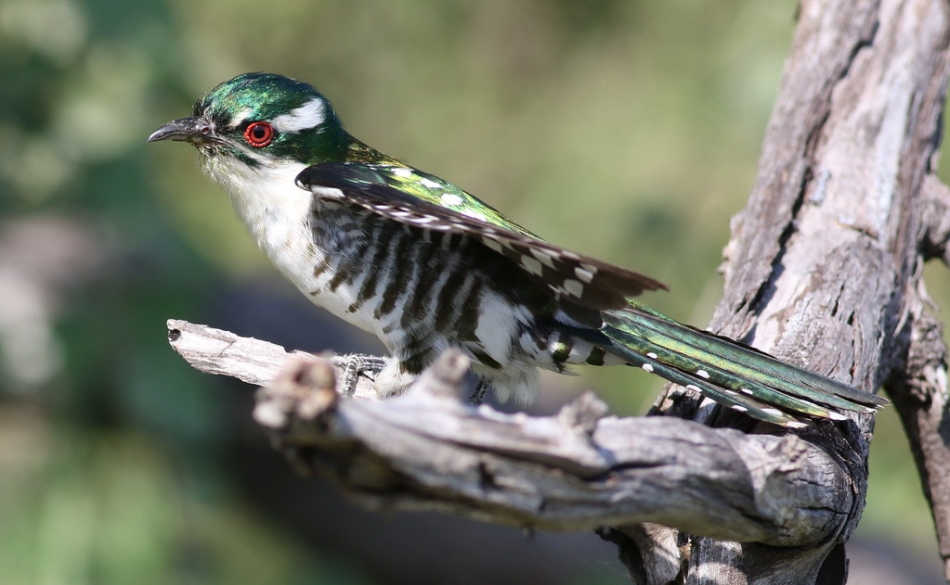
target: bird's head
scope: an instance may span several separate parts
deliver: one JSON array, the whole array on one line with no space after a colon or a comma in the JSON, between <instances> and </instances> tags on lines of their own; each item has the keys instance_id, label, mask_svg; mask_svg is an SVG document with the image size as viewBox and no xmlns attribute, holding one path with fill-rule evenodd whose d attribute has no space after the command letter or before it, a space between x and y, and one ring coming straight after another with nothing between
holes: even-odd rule
<instances>
[{"instance_id":1,"label":"bird's head","mask_svg":"<svg viewBox=\"0 0 950 585\"><path fill-rule=\"evenodd\" d=\"M175 120L160 127L148 137L148 141L172 140L189 142L208 158L209 165L264 167L287 163L307 165L344 159L352 138L345 132L330 103L310 85L280 75L265 73L246 73L220 84L195 103L192 116Z\"/></svg>"}]
</instances>

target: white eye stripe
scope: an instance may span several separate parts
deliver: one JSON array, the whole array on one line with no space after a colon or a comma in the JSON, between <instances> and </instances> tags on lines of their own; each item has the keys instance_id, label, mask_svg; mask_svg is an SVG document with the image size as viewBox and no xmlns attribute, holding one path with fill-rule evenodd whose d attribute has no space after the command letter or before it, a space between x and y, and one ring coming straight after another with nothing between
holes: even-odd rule
<instances>
[{"instance_id":1,"label":"white eye stripe","mask_svg":"<svg viewBox=\"0 0 950 585\"><path fill-rule=\"evenodd\" d=\"M286 114L283 114L274 118L271 123L275 130L282 133L296 133L308 129L313 128L323 123L325 116L325 101L319 98L316 98L293 110Z\"/></svg>"},{"instance_id":2,"label":"white eye stripe","mask_svg":"<svg viewBox=\"0 0 950 585\"><path fill-rule=\"evenodd\" d=\"M233 116L229 127L236 128L241 125L250 118L253 113L253 110L246 108L238 112Z\"/></svg>"}]
</instances>

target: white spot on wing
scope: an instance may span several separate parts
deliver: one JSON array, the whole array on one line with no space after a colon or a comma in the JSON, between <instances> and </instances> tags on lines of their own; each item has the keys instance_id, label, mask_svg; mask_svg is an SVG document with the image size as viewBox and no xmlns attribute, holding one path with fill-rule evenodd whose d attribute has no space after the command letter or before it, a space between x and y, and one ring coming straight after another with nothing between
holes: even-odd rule
<instances>
[{"instance_id":1,"label":"white spot on wing","mask_svg":"<svg viewBox=\"0 0 950 585\"><path fill-rule=\"evenodd\" d=\"M455 206L459 205L463 203L463 198L455 194L450 193L446 193L441 196L441 202L445 205L451 206Z\"/></svg>"},{"instance_id":2,"label":"white spot on wing","mask_svg":"<svg viewBox=\"0 0 950 585\"><path fill-rule=\"evenodd\" d=\"M425 224L430 223L437 220L437 218L433 216L420 216L416 217L411 220L412 221L419 224Z\"/></svg>"},{"instance_id":3,"label":"white spot on wing","mask_svg":"<svg viewBox=\"0 0 950 585\"><path fill-rule=\"evenodd\" d=\"M487 221L487 218L482 214L478 212L466 209L460 211L461 214L481 221Z\"/></svg>"},{"instance_id":4,"label":"white spot on wing","mask_svg":"<svg viewBox=\"0 0 950 585\"><path fill-rule=\"evenodd\" d=\"M543 269L542 264L534 258L527 256L522 256L520 263L528 272L538 275L542 275Z\"/></svg>"},{"instance_id":5,"label":"white spot on wing","mask_svg":"<svg viewBox=\"0 0 950 585\"><path fill-rule=\"evenodd\" d=\"M565 279L563 283L563 288L565 292L572 295L577 297L581 297L583 293L583 285L576 280L570 279Z\"/></svg>"},{"instance_id":6,"label":"white spot on wing","mask_svg":"<svg viewBox=\"0 0 950 585\"><path fill-rule=\"evenodd\" d=\"M732 408L737 411L740 412L747 412L748 408L745 407L740 405L733 405Z\"/></svg>"},{"instance_id":7,"label":"white spot on wing","mask_svg":"<svg viewBox=\"0 0 950 585\"><path fill-rule=\"evenodd\" d=\"M293 110L288 113L276 117L270 122L276 131L283 133L296 133L308 129L313 128L323 123L325 116L325 103L321 98L316 98Z\"/></svg>"},{"instance_id":8,"label":"white spot on wing","mask_svg":"<svg viewBox=\"0 0 950 585\"><path fill-rule=\"evenodd\" d=\"M652 352L649 352L646 354L648 358L655 359L658 357L656 353Z\"/></svg>"},{"instance_id":9,"label":"white spot on wing","mask_svg":"<svg viewBox=\"0 0 950 585\"><path fill-rule=\"evenodd\" d=\"M395 175L405 178L412 176L412 171L410 169L402 167L394 167L391 172Z\"/></svg>"},{"instance_id":10,"label":"white spot on wing","mask_svg":"<svg viewBox=\"0 0 950 585\"><path fill-rule=\"evenodd\" d=\"M651 364L646 363L641 366L643 370L647 372L651 373L655 370Z\"/></svg>"},{"instance_id":11,"label":"white spot on wing","mask_svg":"<svg viewBox=\"0 0 950 585\"><path fill-rule=\"evenodd\" d=\"M341 190L334 188L318 187L314 187L310 189L314 194L320 197L328 199L334 199L336 200L345 198L345 196Z\"/></svg>"},{"instance_id":12,"label":"white spot on wing","mask_svg":"<svg viewBox=\"0 0 950 585\"><path fill-rule=\"evenodd\" d=\"M482 238L482 243L487 247L498 253L503 253L503 246L498 242L494 240L487 238Z\"/></svg>"},{"instance_id":13,"label":"white spot on wing","mask_svg":"<svg viewBox=\"0 0 950 585\"><path fill-rule=\"evenodd\" d=\"M424 177L420 179L420 183L425 186L431 189L441 189L444 187L437 182Z\"/></svg>"},{"instance_id":14,"label":"white spot on wing","mask_svg":"<svg viewBox=\"0 0 950 585\"><path fill-rule=\"evenodd\" d=\"M709 379L710 376L708 372L704 370L701 369L697 370L696 375L700 377L705 379Z\"/></svg>"},{"instance_id":15,"label":"white spot on wing","mask_svg":"<svg viewBox=\"0 0 950 585\"><path fill-rule=\"evenodd\" d=\"M585 283L589 283L593 280L594 273L580 267L575 267L574 272L578 279Z\"/></svg>"},{"instance_id":16,"label":"white spot on wing","mask_svg":"<svg viewBox=\"0 0 950 585\"><path fill-rule=\"evenodd\" d=\"M553 261L553 253L545 249L531 248L530 253L537 259L545 265L551 268L555 267L554 266Z\"/></svg>"}]
</instances>

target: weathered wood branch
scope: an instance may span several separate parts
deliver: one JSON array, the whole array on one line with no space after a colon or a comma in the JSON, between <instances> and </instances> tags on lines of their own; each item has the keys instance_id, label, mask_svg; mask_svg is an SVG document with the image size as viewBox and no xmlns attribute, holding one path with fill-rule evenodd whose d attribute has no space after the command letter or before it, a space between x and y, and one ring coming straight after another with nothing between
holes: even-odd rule
<instances>
[{"instance_id":1,"label":"weathered wood branch","mask_svg":"<svg viewBox=\"0 0 950 585\"><path fill-rule=\"evenodd\" d=\"M945 257L948 228L937 215L947 209L947 194L935 188L927 196L925 182L938 155L947 80L950 31L947 2L933 0L806 0L800 4L799 18L776 104L765 139L756 183L746 208L735 218L723 268L727 283L711 327L718 332L752 341L757 346L820 373L835 376L858 387L874 389L890 379L889 392L910 430L924 457L946 457L933 433L942 421L935 403L924 412L896 394L920 387L920 381L938 382L923 392L942 396L938 378L944 349L920 343L933 338L933 326L922 313L918 292L922 263L930 256ZM697 582L770 582L773 564L753 547L702 539L693 542L684 573ZM858 492L857 505L838 543L844 542L859 518L866 488L866 463L873 419L858 419L858 434L836 442ZM829 541L820 555L794 558L801 582L843 582L845 566L821 566L821 559L838 545ZM702 409L681 400L677 412L713 425L736 425L735 417L717 409ZM945 474L931 477L930 490L937 494L948 493ZM944 467L934 459L920 468L934 474ZM671 537L666 533L652 543L660 550ZM647 545L641 540L627 556L634 557ZM843 562L843 555L831 555L834 563Z\"/></svg>"},{"instance_id":2,"label":"weathered wood branch","mask_svg":"<svg viewBox=\"0 0 950 585\"><path fill-rule=\"evenodd\" d=\"M902 421L934 520L945 577L950 581L950 412L948 408L948 349L943 339L943 327L933 314L933 301L928 297L922 278L923 261L939 257L947 266L950 258L950 190L933 175L926 175L921 188L922 210L919 237L921 257L908 288L906 304L909 317L905 325L907 343L904 354L895 355L896 366L884 385Z\"/></svg>"},{"instance_id":3,"label":"weathered wood branch","mask_svg":"<svg viewBox=\"0 0 950 585\"><path fill-rule=\"evenodd\" d=\"M941 260L946 266L950 267L950 187L941 182L937 177L931 174L925 178L922 188L922 195L924 208L922 228L924 232L921 239L922 251L925 260L937 258Z\"/></svg>"},{"instance_id":4,"label":"weathered wood branch","mask_svg":"<svg viewBox=\"0 0 950 585\"><path fill-rule=\"evenodd\" d=\"M674 526L692 534L785 547L809 547L833 537L853 509L855 495L840 461L796 435L748 435L732 429L715 429L670 417L620 418L606 416L606 405L587 393L555 416L539 418L499 413L488 407L465 404L461 383L469 362L460 352L449 352L433 365L405 395L380 402L368 394L359 399L342 398L335 390L335 377L342 376L345 365L306 354L291 354L271 344L180 321L168 321L172 346L197 368L209 373L239 375L265 385L258 393L255 417L302 472L321 471L363 504L375 509L439 510L461 516L530 528L575 531L645 522ZM255 374L248 374L247 363L258 364Z\"/></svg>"}]
</instances>

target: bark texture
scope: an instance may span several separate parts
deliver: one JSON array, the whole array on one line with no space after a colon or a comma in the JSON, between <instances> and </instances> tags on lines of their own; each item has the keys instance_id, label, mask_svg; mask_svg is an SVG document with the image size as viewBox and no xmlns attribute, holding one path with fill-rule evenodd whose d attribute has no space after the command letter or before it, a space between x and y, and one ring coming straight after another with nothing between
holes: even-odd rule
<instances>
[{"instance_id":1,"label":"bark texture","mask_svg":"<svg viewBox=\"0 0 950 585\"><path fill-rule=\"evenodd\" d=\"M746 208L733 219L733 238L726 249L724 297L714 316L712 328L819 372L870 390L885 385L908 429L935 511L943 556L947 559L950 512L947 482L946 399L946 355L936 322L926 313L921 278L922 264L930 257L946 258L946 195L932 174L938 154L948 73L948 4L940 1L827 1L803 1L779 95L766 135L757 180ZM866 461L873 420L865 416L848 432L828 426L826 439L844 448L824 444L847 462L857 505L838 537L815 550L815 562L807 561L808 552L771 562L756 545L738 545L706 538L692 542L687 582L742 583L785 582L771 573L798 575L788 582L842 582L844 555L832 554L822 572L820 560L845 541L859 519L866 489ZM716 408L700 409L692 400L678 408L713 426L733 424L733 416ZM661 407L676 398L671 389Z\"/></svg>"}]
</instances>

